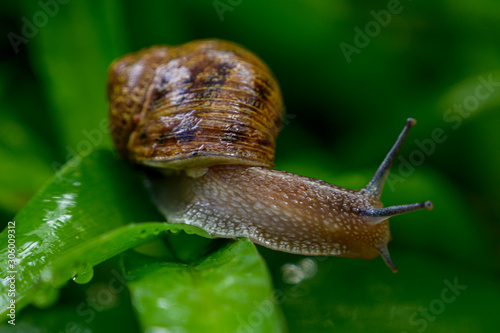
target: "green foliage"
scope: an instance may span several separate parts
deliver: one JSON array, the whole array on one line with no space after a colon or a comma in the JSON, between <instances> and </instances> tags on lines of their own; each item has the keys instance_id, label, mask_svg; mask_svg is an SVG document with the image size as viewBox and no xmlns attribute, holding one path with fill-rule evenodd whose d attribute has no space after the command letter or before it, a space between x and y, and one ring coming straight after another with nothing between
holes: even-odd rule
<instances>
[{"instance_id":1,"label":"green foliage","mask_svg":"<svg viewBox=\"0 0 500 333\"><path fill-rule=\"evenodd\" d=\"M205 332L210 331L233 332L249 330L253 332L285 332L285 324L279 307L277 307L269 274L266 266L253 244L247 240L241 240L224 247L212 254L190 264L146 258L134 252L127 252L124 265L127 272L127 278L133 302L143 329L155 327L181 328L191 332Z\"/></svg>"},{"instance_id":2,"label":"green foliage","mask_svg":"<svg viewBox=\"0 0 500 333\"><path fill-rule=\"evenodd\" d=\"M159 217L139 179L138 174L108 151L101 150L86 156L73 159L44 187L14 219L16 223L15 236L19 262L13 266L6 260L0 263L1 272L16 270L16 307L19 312L28 304L33 304L40 308L48 308L58 300L58 289L72 279L77 283L85 284L91 281L94 274L93 267L133 247L146 254L138 254L132 251L127 253L120 270L114 270L115 275L126 270L125 283L130 289L132 300L142 326L145 330L151 327L184 327L194 330L209 330L221 329L230 332L245 326L246 317L257 311L255 304L265 306L266 312L257 329L264 332L283 330L284 322L279 309L274 302L270 277L266 266L254 245L247 240L241 240L209 253L206 242L201 241L205 249L200 258L191 257L191 262L186 263L182 261L176 251L169 253L163 242L151 242L165 232L180 232L208 237L206 233L192 226L145 222ZM0 289L0 315L5 319L10 303L7 284L1 284ZM7 244L8 234L8 228L0 235L2 244ZM0 253L1 258L7 258L9 250L5 246ZM74 312L81 315L86 313L77 305ZM176 311L166 311L169 301ZM206 315L200 316L199 308L203 308ZM110 281L109 286L116 290L120 290ZM107 303L97 297L97 302ZM136 221L144 223L129 223Z\"/></svg>"},{"instance_id":3,"label":"green foliage","mask_svg":"<svg viewBox=\"0 0 500 333\"><path fill-rule=\"evenodd\" d=\"M496 331L500 326L491 315L500 295L498 238L500 170L499 150L500 62L499 4L497 0L434 2L429 0L401 2L396 13L361 45L357 31L364 31L395 1L240 1L218 0L174 1L97 1L25 0L0 4L2 47L0 62L0 226L15 220L18 255L16 328L4 323L0 330L79 332L137 331L167 326L171 331L266 332L392 331L397 332ZM247 241L213 240L197 229L166 224L151 202L140 173L114 155L107 129L106 68L115 57L154 44L177 44L200 38L221 38L239 43L258 54L272 69L281 85L288 115L277 145L277 168L331 182L344 187L361 188L366 184L410 115L418 120L393 168L382 199L386 205L432 200L436 208L431 212L422 211L390 219L394 240L388 245L399 272L393 275L379 258L369 262L342 258L306 258L256 247ZM8 229L0 233L0 311L5 322ZM340 44L347 43L359 51L346 56ZM450 290L454 282L467 289Z\"/></svg>"}]
</instances>

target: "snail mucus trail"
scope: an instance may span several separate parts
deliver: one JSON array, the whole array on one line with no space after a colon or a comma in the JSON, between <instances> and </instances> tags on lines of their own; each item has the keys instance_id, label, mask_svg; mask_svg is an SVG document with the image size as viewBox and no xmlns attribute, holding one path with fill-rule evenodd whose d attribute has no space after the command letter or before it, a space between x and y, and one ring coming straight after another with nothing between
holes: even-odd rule
<instances>
[{"instance_id":1,"label":"snail mucus trail","mask_svg":"<svg viewBox=\"0 0 500 333\"><path fill-rule=\"evenodd\" d=\"M433 209L430 201L398 206L384 207L380 199L383 187L393 161L415 120L410 118L396 142L366 187L360 190L345 189L326 182L273 169L275 141L279 131L283 114L283 104L278 84L267 66L255 54L236 44L219 40L200 40L177 46L156 46L126 55L114 61L109 70L108 89L111 131L117 151L128 161L161 171L165 176L150 182L154 200L168 222L195 225L213 236L227 238L248 237L251 241L276 250L305 255L321 255L371 259L380 254L390 268L395 272L397 268L391 260L387 247L390 237L388 217L420 209Z\"/></svg>"}]
</instances>

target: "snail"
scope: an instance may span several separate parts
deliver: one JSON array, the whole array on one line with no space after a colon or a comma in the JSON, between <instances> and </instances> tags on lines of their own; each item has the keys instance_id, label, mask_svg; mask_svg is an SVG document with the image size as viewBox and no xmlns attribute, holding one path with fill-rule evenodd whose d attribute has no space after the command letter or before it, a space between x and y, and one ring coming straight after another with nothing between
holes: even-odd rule
<instances>
[{"instance_id":1,"label":"snail","mask_svg":"<svg viewBox=\"0 0 500 333\"><path fill-rule=\"evenodd\" d=\"M236 44L220 40L200 40L177 46L154 46L119 58L111 64L108 75L108 95L110 111L110 129L116 149L122 157L133 163L162 172L163 176L154 180L152 187L154 200L168 222L195 225L215 237L236 238L245 236L253 242L275 250L298 254L372 259L380 255L395 273L397 268L391 259L387 247L390 237L388 218L400 214L421 209L433 209L430 201L412 204L384 207L380 199L382 190L390 168L409 130L416 122L409 117L401 134L367 186L360 190L345 189L326 182L273 169L275 141L281 126L283 103L278 83L268 68L256 55Z\"/></svg>"}]
</instances>

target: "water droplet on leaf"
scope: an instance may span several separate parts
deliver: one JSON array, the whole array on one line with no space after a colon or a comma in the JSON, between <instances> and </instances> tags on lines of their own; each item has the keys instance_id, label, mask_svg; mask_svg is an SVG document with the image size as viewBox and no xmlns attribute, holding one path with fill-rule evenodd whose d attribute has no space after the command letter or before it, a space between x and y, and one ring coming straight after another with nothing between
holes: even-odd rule
<instances>
[{"instance_id":1,"label":"water droplet on leaf","mask_svg":"<svg viewBox=\"0 0 500 333\"><path fill-rule=\"evenodd\" d=\"M73 277L73 281L74 281L79 284L85 284L89 282L92 278L94 273L93 266L88 263L82 263L84 264L79 264L75 266L72 272Z\"/></svg>"}]
</instances>

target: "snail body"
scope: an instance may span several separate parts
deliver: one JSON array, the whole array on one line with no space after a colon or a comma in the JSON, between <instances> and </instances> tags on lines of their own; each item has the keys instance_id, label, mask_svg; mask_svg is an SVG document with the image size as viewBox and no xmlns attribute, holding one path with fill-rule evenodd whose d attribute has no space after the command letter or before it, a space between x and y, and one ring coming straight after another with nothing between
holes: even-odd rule
<instances>
[{"instance_id":1,"label":"snail body","mask_svg":"<svg viewBox=\"0 0 500 333\"><path fill-rule=\"evenodd\" d=\"M390 239L388 217L423 208L432 209L432 203L426 202L384 208L380 200L382 189L392 163L414 121L410 118L398 139L368 185L360 190L345 189L322 181L273 169L275 143L281 124L283 105L278 84L265 64L251 52L235 44L218 40L203 40L172 47L164 46L153 47L117 59L111 66L108 83L111 131L116 148L123 157L132 162L162 171L164 176L150 182L155 201L168 222L190 224L199 227L215 237L248 237L251 241L276 250L307 255L326 255L368 259L381 255L393 272L397 270L390 257L386 246Z\"/></svg>"}]
</instances>

